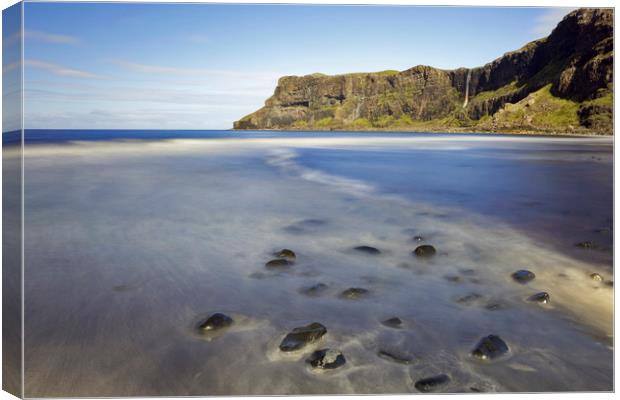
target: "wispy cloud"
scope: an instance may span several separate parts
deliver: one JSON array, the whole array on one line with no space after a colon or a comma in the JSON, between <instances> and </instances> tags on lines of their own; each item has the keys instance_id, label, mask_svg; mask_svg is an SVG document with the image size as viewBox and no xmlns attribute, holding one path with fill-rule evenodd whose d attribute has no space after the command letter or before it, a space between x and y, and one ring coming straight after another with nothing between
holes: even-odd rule
<instances>
[{"instance_id":1,"label":"wispy cloud","mask_svg":"<svg viewBox=\"0 0 620 400\"><path fill-rule=\"evenodd\" d=\"M77 78L94 79L104 79L105 77L97 74L82 70L67 67L56 64L38 60L30 59L25 60L25 65L29 67L45 70L55 75L69 77Z\"/></svg>"},{"instance_id":2,"label":"wispy cloud","mask_svg":"<svg viewBox=\"0 0 620 400\"><path fill-rule=\"evenodd\" d=\"M283 74L271 72L247 72L231 70L221 70L205 68L198 68L176 67L137 63L123 60L113 60L113 63L131 71L149 74L161 74L189 76L199 76L216 75L243 78L266 79L276 79Z\"/></svg>"},{"instance_id":3,"label":"wispy cloud","mask_svg":"<svg viewBox=\"0 0 620 400\"><path fill-rule=\"evenodd\" d=\"M531 29L532 34L536 35L537 37L541 37L548 36L561 20L569 13L576 8L553 7L555 8L548 8L545 12L535 19L534 25Z\"/></svg>"},{"instance_id":4,"label":"wispy cloud","mask_svg":"<svg viewBox=\"0 0 620 400\"><path fill-rule=\"evenodd\" d=\"M68 35L51 33L39 31L27 30L29 31L25 31L25 38L38 41L49 43L62 44L69 44L73 45L82 42L79 38L72 36Z\"/></svg>"}]
</instances>

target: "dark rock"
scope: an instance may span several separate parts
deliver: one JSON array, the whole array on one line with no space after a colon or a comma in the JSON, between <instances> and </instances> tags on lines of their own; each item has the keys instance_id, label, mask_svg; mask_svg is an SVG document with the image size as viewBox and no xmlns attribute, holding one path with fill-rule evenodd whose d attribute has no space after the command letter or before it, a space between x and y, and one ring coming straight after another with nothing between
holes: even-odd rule
<instances>
[{"instance_id":1,"label":"dark rock","mask_svg":"<svg viewBox=\"0 0 620 400\"><path fill-rule=\"evenodd\" d=\"M342 366L346 363L346 359L342 353L336 350L330 349L322 349L316 351L312 353L310 357L307 361L311 366L315 368L326 369L333 369L338 368Z\"/></svg>"},{"instance_id":2,"label":"dark rock","mask_svg":"<svg viewBox=\"0 0 620 400\"><path fill-rule=\"evenodd\" d=\"M531 281L535 279L535 275L533 272L526 270L520 270L515 272L511 275L514 280L522 284L524 284Z\"/></svg>"},{"instance_id":3,"label":"dark rock","mask_svg":"<svg viewBox=\"0 0 620 400\"><path fill-rule=\"evenodd\" d=\"M377 354L380 357L389 361L390 361L403 364L410 364L413 360L413 358L405 355L399 355L394 353L394 352L383 350L379 350Z\"/></svg>"},{"instance_id":4,"label":"dark rock","mask_svg":"<svg viewBox=\"0 0 620 400\"><path fill-rule=\"evenodd\" d=\"M422 246L418 246L414 251L413 254L419 257L430 257L436 254L436 249L431 245L420 245Z\"/></svg>"},{"instance_id":5,"label":"dark rock","mask_svg":"<svg viewBox=\"0 0 620 400\"><path fill-rule=\"evenodd\" d=\"M462 281L462 279L460 276L454 275L447 275L443 277L445 278L444 279L450 282L457 283Z\"/></svg>"},{"instance_id":6,"label":"dark rock","mask_svg":"<svg viewBox=\"0 0 620 400\"><path fill-rule=\"evenodd\" d=\"M460 269L460 272L464 275L470 276L475 275L476 275L476 270L474 269Z\"/></svg>"},{"instance_id":7,"label":"dark rock","mask_svg":"<svg viewBox=\"0 0 620 400\"><path fill-rule=\"evenodd\" d=\"M368 254L376 255L381 254L381 251L374 247L363 245L365 246L358 246L354 248L354 250Z\"/></svg>"},{"instance_id":8,"label":"dark rock","mask_svg":"<svg viewBox=\"0 0 620 400\"><path fill-rule=\"evenodd\" d=\"M613 281L606 281L605 284L609 287L613 287L614 285Z\"/></svg>"},{"instance_id":9,"label":"dark rock","mask_svg":"<svg viewBox=\"0 0 620 400\"><path fill-rule=\"evenodd\" d=\"M322 324L315 322L308 325L294 328L290 333L288 333L282 341L279 347L281 351L288 352L298 350L302 348L307 344L312 343L320 339L327 332L326 328Z\"/></svg>"},{"instance_id":10,"label":"dark rock","mask_svg":"<svg viewBox=\"0 0 620 400\"><path fill-rule=\"evenodd\" d=\"M419 391L425 393L432 392L438 389L446 384L450 382L449 376L445 374L441 374L431 377L425 378L420 380L415 383L415 388Z\"/></svg>"},{"instance_id":11,"label":"dark rock","mask_svg":"<svg viewBox=\"0 0 620 400\"><path fill-rule=\"evenodd\" d=\"M199 324L198 328L202 331L214 331L229 327L234 323L234 320L230 317L224 314L220 313L216 313L212 315L207 319Z\"/></svg>"},{"instance_id":12,"label":"dark rock","mask_svg":"<svg viewBox=\"0 0 620 400\"><path fill-rule=\"evenodd\" d=\"M546 304L550 302L550 295L546 292L541 292L533 295L528 298L528 301L536 302L539 303Z\"/></svg>"},{"instance_id":13,"label":"dark rock","mask_svg":"<svg viewBox=\"0 0 620 400\"><path fill-rule=\"evenodd\" d=\"M597 247L597 246L594 242L590 241L583 241L585 242L580 242L575 244L575 246L584 249L593 249Z\"/></svg>"},{"instance_id":14,"label":"dark rock","mask_svg":"<svg viewBox=\"0 0 620 400\"><path fill-rule=\"evenodd\" d=\"M286 227L283 229L289 233L296 234L300 234L309 233L315 231L322 226L326 224L326 221L318 219L308 219L304 220L298 221Z\"/></svg>"},{"instance_id":15,"label":"dark rock","mask_svg":"<svg viewBox=\"0 0 620 400\"><path fill-rule=\"evenodd\" d=\"M293 262L290 261L285 259L275 259L266 263L265 266L268 268L284 268L289 267L293 265Z\"/></svg>"},{"instance_id":16,"label":"dark rock","mask_svg":"<svg viewBox=\"0 0 620 400\"><path fill-rule=\"evenodd\" d=\"M396 329L400 329L401 328L403 323L401 319L397 317L393 317L383 321L382 320L382 324L388 327Z\"/></svg>"},{"instance_id":17,"label":"dark rock","mask_svg":"<svg viewBox=\"0 0 620 400\"><path fill-rule=\"evenodd\" d=\"M349 299L357 299L365 296L369 294L369 290L362 288L350 288L345 290L341 293L341 297Z\"/></svg>"},{"instance_id":18,"label":"dark rock","mask_svg":"<svg viewBox=\"0 0 620 400\"><path fill-rule=\"evenodd\" d=\"M502 310L506 308L506 305L502 303L498 302L493 302L495 303L490 303L484 307L488 310L491 311L495 311Z\"/></svg>"},{"instance_id":19,"label":"dark rock","mask_svg":"<svg viewBox=\"0 0 620 400\"><path fill-rule=\"evenodd\" d=\"M489 335L482 338L477 344L472 352L472 356L484 360L491 360L499 357L504 355L508 353L509 349L508 345L497 335Z\"/></svg>"},{"instance_id":20,"label":"dark rock","mask_svg":"<svg viewBox=\"0 0 620 400\"><path fill-rule=\"evenodd\" d=\"M315 284L301 289L301 293L311 296L317 296L328 288L328 285L323 283L317 283Z\"/></svg>"},{"instance_id":21,"label":"dark rock","mask_svg":"<svg viewBox=\"0 0 620 400\"><path fill-rule=\"evenodd\" d=\"M590 278L595 281L600 282L604 281L603 277L600 274L596 273L592 273L591 275L590 273Z\"/></svg>"},{"instance_id":22,"label":"dark rock","mask_svg":"<svg viewBox=\"0 0 620 400\"><path fill-rule=\"evenodd\" d=\"M471 304L482 298L482 295L481 295L477 293L471 293L469 294L458 299L457 298L457 303L466 305L470 305Z\"/></svg>"},{"instance_id":23,"label":"dark rock","mask_svg":"<svg viewBox=\"0 0 620 400\"><path fill-rule=\"evenodd\" d=\"M279 258L284 259L294 260L296 259L296 255L292 250L288 249L283 249L279 251L274 253L273 255Z\"/></svg>"}]
</instances>

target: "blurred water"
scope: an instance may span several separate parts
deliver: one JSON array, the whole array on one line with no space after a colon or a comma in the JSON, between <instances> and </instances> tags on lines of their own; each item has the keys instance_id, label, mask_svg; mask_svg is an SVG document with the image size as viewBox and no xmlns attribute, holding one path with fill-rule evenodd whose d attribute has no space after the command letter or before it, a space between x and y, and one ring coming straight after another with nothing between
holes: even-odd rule
<instances>
[{"instance_id":1,"label":"blurred water","mask_svg":"<svg viewBox=\"0 0 620 400\"><path fill-rule=\"evenodd\" d=\"M593 271L612 281L612 206L612 140L605 139L524 138L421 135L413 136L285 135L271 133L263 136L143 140L127 137L104 141L64 140L26 147L25 211L26 396L216 395L232 394L413 393L416 380L443 372L452 377L445 392L612 390L613 287L589 278ZM297 354L284 355L277 349L280 341L292 328L317 320L329 330L321 342ZM476 361L468 354L477 341L490 333L501 335L511 348L509 356L490 363ZM311 371L304 361L313 349L326 347L341 349L348 362L342 369L320 374ZM199 319L219 310L238 321L228 332L208 342L192 329ZM290 271L275 273L263 267L273 251L289 247L299 255ZM411 255L418 234L439 250L432 260L420 260ZM349 287L366 287L371 295L359 300L343 300L338 293ZM515 283L509 274L525 267L538 275L528 286ZM411 365L398 364L377 356L380 349L414 357ZM550 305L531 304L524 299L543 289L551 294ZM300 290L319 281L329 286L319 296L305 296ZM378 256L359 255L350 249L359 245L375 246L383 252ZM389 329L379 322L396 315L406 323L402 330ZM595 240L597 249L575 249L575 241ZM467 306L456 300L473 292L481 297Z\"/></svg>"}]
</instances>

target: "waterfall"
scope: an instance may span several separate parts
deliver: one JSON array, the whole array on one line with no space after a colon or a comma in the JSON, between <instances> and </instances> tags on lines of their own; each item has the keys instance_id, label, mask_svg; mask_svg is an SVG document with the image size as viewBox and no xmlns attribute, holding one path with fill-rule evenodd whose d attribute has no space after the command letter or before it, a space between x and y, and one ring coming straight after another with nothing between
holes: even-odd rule
<instances>
[{"instance_id":1,"label":"waterfall","mask_svg":"<svg viewBox=\"0 0 620 400\"><path fill-rule=\"evenodd\" d=\"M467 77L466 76L465 95L465 99L463 104L463 108L465 108L467 106L468 102L468 97L469 87L471 75L471 70L468 70Z\"/></svg>"}]
</instances>

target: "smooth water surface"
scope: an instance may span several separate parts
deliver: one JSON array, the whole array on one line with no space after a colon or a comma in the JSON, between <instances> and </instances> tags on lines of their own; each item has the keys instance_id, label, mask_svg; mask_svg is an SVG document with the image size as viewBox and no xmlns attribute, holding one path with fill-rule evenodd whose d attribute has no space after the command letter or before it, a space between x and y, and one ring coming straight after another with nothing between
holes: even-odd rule
<instances>
[{"instance_id":1,"label":"smooth water surface","mask_svg":"<svg viewBox=\"0 0 620 400\"><path fill-rule=\"evenodd\" d=\"M51 132L31 131L26 133L25 204L26 396L77 396L368 393L416 393L415 381L444 372L451 379L439 392L612 390L613 363L612 176L612 139L449 135L207 132L179 133L118 132L110 139L89 140L88 132ZM277 346L290 329L316 321L324 324L328 331L321 341L293 354L283 354ZM509 354L490 363L475 359L469 354L481 336L499 334L510 347ZM328 347L342 351L348 363L338 370L316 373L305 361L313 350ZM213 312L223 312L235 318L235 325L216 338L198 335L194 325ZM295 250L298 262L287 270L273 272L264 265L282 247ZM420 244L434 244L438 253L430 259L419 259L411 253ZM537 278L524 286L512 280L511 273L520 269L532 270ZM370 294L357 300L343 299L339 293L350 287L366 288ZM412 358L410 365L377 356L381 350ZM541 305L526 300L539 291L549 292L552 302ZM404 321L403 329L388 328L380 322L396 315ZM351 250L360 245L374 246L382 252L374 256ZM319 282L327 288L309 297L303 290ZM592 241L591 248L575 247L575 243ZM589 278L595 272L604 277L602 283ZM473 293L472 301L458 301Z\"/></svg>"}]
</instances>

